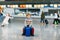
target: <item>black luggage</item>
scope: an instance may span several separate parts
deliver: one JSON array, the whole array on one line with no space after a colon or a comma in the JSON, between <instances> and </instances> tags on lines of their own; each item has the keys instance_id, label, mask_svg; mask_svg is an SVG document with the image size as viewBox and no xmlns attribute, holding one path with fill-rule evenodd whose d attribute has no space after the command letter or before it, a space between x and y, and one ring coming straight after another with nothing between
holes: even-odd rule
<instances>
[{"instance_id":1,"label":"black luggage","mask_svg":"<svg viewBox=\"0 0 60 40\"><path fill-rule=\"evenodd\" d=\"M48 24L48 20L46 19L45 18L45 23Z\"/></svg>"}]
</instances>

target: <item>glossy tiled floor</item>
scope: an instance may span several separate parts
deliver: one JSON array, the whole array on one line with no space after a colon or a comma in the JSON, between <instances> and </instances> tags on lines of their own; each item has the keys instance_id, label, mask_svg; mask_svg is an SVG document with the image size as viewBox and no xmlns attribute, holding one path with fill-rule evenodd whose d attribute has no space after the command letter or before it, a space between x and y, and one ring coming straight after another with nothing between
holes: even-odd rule
<instances>
[{"instance_id":1,"label":"glossy tiled floor","mask_svg":"<svg viewBox=\"0 0 60 40\"><path fill-rule=\"evenodd\" d=\"M16 21L18 20L13 20L9 25L4 27L0 27L0 40L60 40L60 25L57 26L50 23L51 24L45 25L46 24L42 25L44 24L39 24L39 21L38 20L34 21L33 22L33 26L35 29L35 36L33 37L27 37L20 35L22 34L22 30L24 26L24 20L20 20ZM1 21L0 24L1 26Z\"/></svg>"}]
</instances>

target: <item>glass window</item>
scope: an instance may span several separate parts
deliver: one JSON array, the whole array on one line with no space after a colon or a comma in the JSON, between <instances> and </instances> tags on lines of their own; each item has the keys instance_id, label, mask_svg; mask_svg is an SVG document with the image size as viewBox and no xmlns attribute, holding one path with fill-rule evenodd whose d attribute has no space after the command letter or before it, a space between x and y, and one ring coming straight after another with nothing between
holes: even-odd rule
<instances>
[{"instance_id":1,"label":"glass window","mask_svg":"<svg viewBox=\"0 0 60 40\"><path fill-rule=\"evenodd\" d=\"M49 7L48 4L45 4L44 7L45 8Z\"/></svg>"},{"instance_id":2,"label":"glass window","mask_svg":"<svg viewBox=\"0 0 60 40\"><path fill-rule=\"evenodd\" d=\"M58 10L56 9L49 9L48 12L49 10L49 15L53 14L54 17L55 12L58 13Z\"/></svg>"},{"instance_id":3,"label":"glass window","mask_svg":"<svg viewBox=\"0 0 60 40\"><path fill-rule=\"evenodd\" d=\"M40 10L41 9L28 9L28 12L33 16L39 16L40 12L39 14Z\"/></svg>"},{"instance_id":4,"label":"glass window","mask_svg":"<svg viewBox=\"0 0 60 40\"><path fill-rule=\"evenodd\" d=\"M36 4L35 3L34 8L40 8L42 6L40 4Z\"/></svg>"},{"instance_id":5,"label":"glass window","mask_svg":"<svg viewBox=\"0 0 60 40\"><path fill-rule=\"evenodd\" d=\"M60 6L60 4L57 5Z\"/></svg>"},{"instance_id":6,"label":"glass window","mask_svg":"<svg viewBox=\"0 0 60 40\"><path fill-rule=\"evenodd\" d=\"M14 8L18 8L18 5L9 5L6 7Z\"/></svg>"},{"instance_id":7,"label":"glass window","mask_svg":"<svg viewBox=\"0 0 60 40\"><path fill-rule=\"evenodd\" d=\"M6 1L4 0L0 0L1 1Z\"/></svg>"},{"instance_id":8,"label":"glass window","mask_svg":"<svg viewBox=\"0 0 60 40\"><path fill-rule=\"evenodd\" d=\"M21 3L20 8L26 8L26 4L22 4Z\"/></svg>"},{"instance_id":9,"label":"glass window","mask_svg":"<svg viewBox=\"0 0 60 40\"><path fill-rule=\"evenodd\" d=\"M60 4L58 4L58 8L60 8Z\"/></svg>"},{"instance_id":10,"label":"glass window","mask_svg":"<svg viewBox=\"0 0 60 40\"><path fill-rule=\"evenodd\" d=\"M27 3L26 8L32 8L32 4L28 4Z\"/></svg>"},{"instance_id":11,"label":"glass window","mask_svg":"<svg viewBox=\"0 0 60 40\"><path fill-rule=\"evenodd\" d=\"M0 5L1 8L5 8L7 6L5 5Z\"/></svg>"},{"instance_id":12,"label":"glass window","mask_svg":"<svg viewBox=\"0 0 60 40\"><path fill-rule=\"evenodd\" d=\"M8 5L7 7L13 8L13 5Z\"/></svg>"},{"instance_id":13,"label":"glass window","mask_svg":"<svg viewBox=\"0 0 60 40\"><path fill-rule=\"evenodd\" d=\"M10 5L7 5L7 7L10 7Z\"/></svg>"},{"instance_id":14,"label":"glass window","mask_svg":"<svg viewBox=\"0 0 60 40\"><path fill-rule=\"evenodd\" d=\"M29 8L29 5L26 5L26 8Z\"/></svg>"},{"instance_id":15,"label":"glass window","mask_svg":"<svg viewBox=\"0 0 60 40\"><path fill-rule=\"evenodd\" d=\"M44 6L48 6L46 3Z\"/></svg>"},{"instance_id":16,"label":"glass window","mask_svg":"<svg viewBox=\"0 0 60 40\"><path fill-rule=\"evenodd\" d=\"M54 8L54 4L50 4L50 8Z\"/></svg>"},{"instance_id":17,"label":"glass window","mask_svg":"<svg viewBox=\"0 0 60 40\"><path fill-rule=\"evenodd\" d=\"M42 7L40 6L42 5L38 4L38 8Z\"/></svg>"},{"instance_id":18,"label":"glass window","mask_svg":"<svg viewBox=\"0 0 60 40\"><path fill-rule=\"evenodd\" d=\"M44 7L44 4L41 4L41 7Z\"/></svg>"},{"instance_id":19,"label":"glass window","mask_svg":"<svg viewBox=\"0 0 60 40\"><path fill-rule=\"evenodd\" d=\"M32 8L32 4L31 5L30 3L29 8Z\"/></svg>"},{"instance_id":20,"label":"glass window","mask_svg":"<svg viewBox=\"0 0 60 40\"><path fill-rule=\"evenodd\" d=\"M57 4L53 4L55 5L53 6L57 8Z\"/></svg>"},{"instance_id":21,"label":"glass window","mask_svg":"<svg viewBox=\"0 0 60 40\"><path fill-rule=\"evenodd\" d=\"M35 3L34 8L38 8L38 5L36 4Z\"/></svg>"},{"instance_id":22,"label":"glass window","mask_svg":"<svg viewBox=\"0 0 60 40\"><path fill-rule=\"evenodd\" d=\"M54 4L50 4L50 6L54 6Z\"/></svg>"}]
</instances>

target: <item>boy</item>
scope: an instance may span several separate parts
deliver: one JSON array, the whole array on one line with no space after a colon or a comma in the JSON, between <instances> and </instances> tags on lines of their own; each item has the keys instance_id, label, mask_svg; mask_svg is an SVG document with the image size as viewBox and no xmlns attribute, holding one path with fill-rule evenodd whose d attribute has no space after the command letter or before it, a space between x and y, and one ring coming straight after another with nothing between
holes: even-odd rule
<instances>
[{"instance_id":1,"label":"boy","mask_svg":"<svg viewBox=\"0 0 60 40\"><path fill-rule=\"evenodd\" d=\"M11 19L12 18L9 13L7 13L2 23L1 27L5 27L4 26L9 24L9 21L8 23L9 19Z\"/></svg>"},{"instance_id":2,"label":"boy","mask_svg":"<svg viewBox=\"0 0 60 40\"><path fill-rule=\"evenodd\" d=\"M25 25L25 27L23 29L23 34L21 35L26 35L24 34L28 35L25 33L31 34L29 35L34 36L34 28L32 27L32 23L31 14L27 13L29 14L26 14ZM27 30L27 28L28 28L28 29Z\"/></svg>"}]
</instances>

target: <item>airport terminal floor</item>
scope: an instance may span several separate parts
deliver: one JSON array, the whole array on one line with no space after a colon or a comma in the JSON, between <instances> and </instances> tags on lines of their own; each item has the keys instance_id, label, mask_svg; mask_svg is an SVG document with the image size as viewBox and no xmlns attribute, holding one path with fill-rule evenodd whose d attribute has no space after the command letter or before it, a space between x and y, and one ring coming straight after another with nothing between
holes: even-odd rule
<instances>
[{"instance_id":1,"label":"airport terminal floor","mask_svg":"<svg viewBox=\"0 0 60 40\"><path fill-rule=\"evenodd\" d=\"M39 23L39 20L34 20L32 26L33 24L33 26L35 30L34 36L26 37L27 36L22 36L22 30L24 26L24 20L12 20L10 24L9 25L4 27L0 27L0 40L60 40L60 25L59 24L57 25L52 24L51 22L47 25L43 24L45 25ZM1 21L0 24L1 26Z\"/></svg>"}]
</instances>

